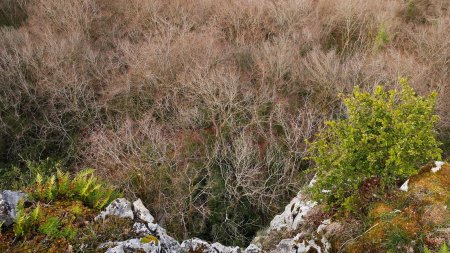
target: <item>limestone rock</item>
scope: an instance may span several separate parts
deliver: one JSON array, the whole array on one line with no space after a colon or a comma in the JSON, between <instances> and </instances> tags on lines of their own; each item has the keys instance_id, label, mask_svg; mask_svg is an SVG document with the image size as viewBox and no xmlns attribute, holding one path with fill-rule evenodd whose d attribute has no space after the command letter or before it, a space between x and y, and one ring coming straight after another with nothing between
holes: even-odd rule
<instances>
[{"instance_id":1,"label":"limestone rock","mask_svg":"<svg viewBox=\"0 0 450 253\"><path fill-rule=\"evenodd\" d=\"M148 227L144 224L139 222L135 222L133 225L133 232L141 236L145 236L146 235L151 234L151 232Z\"/></svg>"},{"instance_id":2,"label":"limestone rock","mask_svg":"<svg viewBox=\"0 0 450 253\"><path fill-rule=\"evenodd\" d=\"M270 224L269 231L273 230L278 231L282 229L285 229L289 231L297 229L299 225L304 219L307 214L317 203L309 200L305 200L300 192L285 208L284 212L274 217Z\"/></svg>"},{"instance_id":3,"label":"limestone rock","mask_svg":"<svg viewBox=\"0 0 450 253\"><path fill-rule=\"evenodd\" d=\"M185 240L181 245L181 252L186 253L193 253L191 252L200 253L241 253L241 249L240 248L236 246L236 247L225 246L218 242L211 244L207 242L197 238L191 238L193 239Z\"/></svg>"},{"instance_id":4,"label":"limestone rock","mask_svg":"<svg viewBox=\"0 0 450 253\"><path fill-rule=\"evenodd\" d=\"M179 242L173 238L171 236L167 235L166 230L157 224L152 223L148 223L148 228L152 235L156 236L159 239L161 248L165 253L177 253L181 250Z\"/></svg>"},{"instance_id":5,"label":"limestone rock","mask_svg":"<svg viewBox=\"0 0 450 253\"><path fill-rule=\"evenodd\" d=\"M161 252L160 248L159 243L152 242L146 243L141 241L143 240L136 238L120 242L109 242L104 244L99 247L102 248L110 248L105 252L108 253L112 253L133 252L157 253Z\"/></svg>"},{"instance_id":6,"label":"limestone rock","mask_svg":"<svg viewBox=\"0 0 450 253\"><path fill-rule=\"evenodd\" d=\"M17 216L17 208L18 202L22 199L26 200L26 194L22 192L16 191L4 190L0 195L0 221L3 225L8 226L12 224L16 218Z\"/></svg>"},{"instance_id":7,"label":"limestone rock","mask_svg":"<svg viewBox=\"0 0 450 253\"><path fill-rule=\"evenodd\" d=\"M154 217L150 214L149 210L145 207L141 200L142 199L139 199L133 202L134 212L136 216L136 218L138 218L147 223L153 223L154 221Z\"/></svg>"},{"instance_id":8,"label":"limestone rock","mask_svg":"<svg viewBox=\"0 0 450 253\"><path fill-rule=\"evenodd\" d=\"M108 216L113 215L111 216L116 216L124 218L129 218L134 219L134 216L132 208L130 202L124 198L118 198L112 202L106 207L105 211L103 211L95 218L96 220L100 218L104 219Z\"/></svg>"},{"instance_id":9,"label":"limestone rock","mask_svg":"<svg viewBox=\"0 0 450 253\"><path fill-rule=\"evenodd\" d=\"M186 240L182 242L181 247L181 252L186 253L194 252L205 253L212 253L214 252L210 251L210 247L211 245L207 242L197 238L191 238L193 239Z\"/></svg>"},{"instance_id":10,"label":"limestone rock","mask_svg":"<svg viewBox=\"0 0 450 253\"><path fill-rule=\"evenodd\" d=\"M212 249L212 252L225 253L241 253L241 249L240 248L236 246L237 247L231 247L225 246L220 243L216 242L217 243L213 243L210 248Z\"/></svg>"},{"instance_id":11,"label":"limestone rock","mask_svg":"<svg viewBox=\"0 0 450 253\"><path fill-rule=\"evenodd\" d=\"M245 249L244 253L261 253L261 249L257 246L255 244L251 244Z\"/></svg>"}]
</instances>

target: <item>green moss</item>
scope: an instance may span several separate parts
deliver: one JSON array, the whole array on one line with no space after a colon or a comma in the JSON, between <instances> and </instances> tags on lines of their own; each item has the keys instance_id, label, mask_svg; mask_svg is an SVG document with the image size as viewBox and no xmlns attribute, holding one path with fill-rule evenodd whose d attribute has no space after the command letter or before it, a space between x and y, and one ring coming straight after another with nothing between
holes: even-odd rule
<instances>
[{"instance_id":1,"label":"green moss","mask_svg":"<svg viewBox=\"0 0 450 253\"><path fill-rule=\"evenodd\" d=\"M157 246L159 243L159 239L152 235L148 235L146 236L142 238L141 238L140 242L143 243L152 243Z\"/></svg>"},{"instance_id":2,"label":"green moss","mask_svg":"<svg viewBox=\"0 0 450 253\"><path fill-rule=\"evenodd\" d=\"M431 252L438 252L440 246L426 244L431 242L436 230L449 226L450 214L445 207L450 200L450 165L444 164L438 172L434 173L430 171L434 164L430 164L421 169L419 174L410 177L408 192L402 192L397 189L385 194L386 198L381 202L372 204L366 218L367 226L361 229L360 234L354 235L356 239L347 246L345 252L362 252L369 248L374 250L374 252L406 252L406 249L413 247L417 252L421 252L425 248L431 248Z\"/></svg>"}]
</instances>

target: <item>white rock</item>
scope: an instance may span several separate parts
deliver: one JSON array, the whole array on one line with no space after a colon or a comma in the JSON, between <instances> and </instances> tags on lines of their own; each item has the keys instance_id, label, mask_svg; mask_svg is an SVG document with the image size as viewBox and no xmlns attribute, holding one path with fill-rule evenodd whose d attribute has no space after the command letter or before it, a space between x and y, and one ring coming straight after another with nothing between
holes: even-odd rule
<instances>
[{"instance_id":1,"label":"white rock","mask_svg":"<svg viewBox=\"0 0 450 253\"><path fill-rule=\"evenodd\" d=\"M306 214L318 203L311 201L306 201L302 200L303 197L300 192L285 208L284 212L274 217L270 224L269 231L285 229L289 231L294 230L302 223Z\"/></svg>"},{"instance_id":2,"label":"white rock","mask_svg":"<svg viewBox=\"0 0 450 253\"><path fill-rule=\"evenodd\" d=\"M182 242L181 247L181 252L186 253L193 252L212 253L214 252L212 251L211 250L211 245L207 242L197 238L191 238L193 239L186 240Z\"/></svg>"},{"instance_id":3,"label":"white rock","mask_svg":"<svg viewBox=\"0 0 450 253\"><path fill-rule=\"evenodd\" d=\"M323 250L314 240L305 241L307 240L301 240L300 238L302 234L298 233L294 238L284 239L279 242L274 251L271 252L276 253L301 253L314 252L323 253L328 252L327 250Z\"/></svg>"},{"instance_id":4,"label":"white rock","mask_svg":"<svg viewBox=\"0 0 450 253\"><path fill-rule=\"evenodd\" d=\"M288 238L290 239L284 239L282 240L277 244L275 252L284 253L295 253L297 252L297 248L292 238Z\"/></svg>"},{"instance_id":5,"label":"white rock","mask_svg":"<svg viewBox=\"0 0 450 253\"><path fill-rule=\"evenodd\" d=\"M255 244L251 244L245 249L244 253L261 253L261 249L257 246Z\"/></svg>"},{"instance_id":6,"label":"white rock","mask_svg":"<svg viewBox=\"0 0 450 253\"><path fill-rule=\"evenodd\" d=\"M170 236L166 234L160 234L159 237L161 245L161 247L165 253L179 253L181 250L180 243Z\"/></svg>"},{"instance_id":7,"label":"white rock","mask_svg":"<svg viewBox=\"0 0 450 253\"><path fill-rule=\"evenodd\" d=\"M324 252L329 252L331 249L331 244L325 236L322 236L321 242L324 247Z\"/></svg>"},{"instance_id":8,"label":"white rock","mask_svg":"<svg viewBox=\"0 0 450 253\"><path fill-rule=\"evenodd\" d=\"M148 227L144 224L139 222L135 222L133 225L133 232L141 236L145 236L146 235L151 234L151 232Z\"/></svg>"},{"instance_id":9,"label":"white rock","mask_svg":"<svg viewBox=\"0 0 450 253\"><path fill-rule=\"evenodd\" d=\"M142 199L139 199L133 202L134 212L137 218L138 218L147 223L153 223L154 221L154 217L150 214L149 210L145 207L141 200Z\"/></svg>"},{"instance_id":10,"label":"white rock","mask_svg":"<svg viewBox=\"0 0 450 253\"><path fill-rule=\"evenodd\" d=\"M156 235L165 234L166 234L166 230L157 224L151 223L147 224L147 225L152 234Z\"/></svg>"},{"instance_id":11,"label":"white rock","mask_svg":"<svg viewBox=\"0 0 450 253\"><path fill-rule=\"evenodd\" d=\"M24 200L28 199L26 194L22 192L16 191L4 190L0 195L0 221L3 225L8 226L12 224L16 218L17 216L17 206L19 201L23 199Z\"/></svg>"},{"instance_id":12,"label":"white rock","mask_svg":"<svg viewBox=\"0 0 450 253\"><path fill-rule=\"evenodd\" d=\"M431 172L435 173L439 171L441 168L443 164L444 166L444 162L440 161L435 161L435 168L434 166L431 170Z\"/></svg>"},{"instance_id":13,"label":"white rock","mask_svg":"<svg viewBox=\"0 0 450 253\"><path fill-rule=\"evenodd\" d=\"M150 233L158 238L159 238L160 244L163 251L163 252L168 253L177 253L181 250L179 242L177 241L166 233L166 230L157 224L152 223L148 223L147 226L150 231Z\"/></svg>"},{"instance_id":14,"label":"white rock","mask_svg":"<svg viewBox=\"0 0 450 253\"><path fill-rule=\"evenodd\" d=\"M314 185L317 181L317 175L316 173L310 182L309 181L308 187L310 187L314 186Z\"/></svg>"},{"instance_id":15,"label":"white rock","mask_svg":"<svg viewBox=\"0 0 450 253\"><path fill-rule=\"evenodd\" d=\"M122 245L119 245L112 248L110 248L105 252L108 253L125 253L125 252Z\"/></svg>"},{"instance_id":16,"label":"white rock","mask_svg":"<svg viewBox=\"0 0 450 253\"><path fill-rule=\"evenodd\" d=\"M212 248L213 252L222 253L241 253L241 249L238 247L233 247L225 246L220 243L216 242L211 245L211 250Z\"/></svg>"},{"instance_id":17,"label":"white rock","mask_svg":"<svg viewBox=\"0 0 450 253\"><path fill-rule=\"evenodd\" d=\"M331 219L327 219L323 221L322 222L319 226L318 225L317 232L318 234L322 233L326 228L327 226L331 224Z\"/></svg>"},{"instance_id":18,"label":"white rock","mask_svg":"<svg viewBox=\"0 0 450 253\"><path fill-rule=\"evenodd\" d=\"M401 191L403 191L407 192L408 190L408 186L409 180L410 179L406 180L402 186L400 188Z\"/></svg>"},{"instance_id":19,"label":"white rock","mask_svg":"<svg viewBox=\"0 0 450 253\"><path fill-rule=\"evenodd\" d=\"M105 219L108 215L116 216L124 218L129 218L134 219L134 215L131 207L131 203L127 200L124 198L118 198L112 202L106 207L105 211L103 211L94 219L96 220L100 218Z\"/></svg>"},{"instance_id":20,"label":"white rock","mask_svg":"<svg viewBox=\"0 0 450 253\"><path fill-rule=\"evenodd\" d=\"M99 248L108 248L106 252L107 253L116 253L142 251L146 253L157 253L161 252L161 247L160 249L159 243L150 242L148 243L143 243L142 244L141 239L136 238L134 239L130 239L125 241L117 242L109 242L100 246Z\"/></svg>"}]
</instances>

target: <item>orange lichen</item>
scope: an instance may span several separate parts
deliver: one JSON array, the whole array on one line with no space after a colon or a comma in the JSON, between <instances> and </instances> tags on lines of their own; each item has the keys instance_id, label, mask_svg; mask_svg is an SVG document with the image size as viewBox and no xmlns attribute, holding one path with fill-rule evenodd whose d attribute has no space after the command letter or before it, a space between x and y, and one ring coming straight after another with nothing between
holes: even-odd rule
<instances>
[{"instance_id":1,"label":"orange lichen","mask_svg":"<svg viewBox=\"0 0 450 253\"><path fill-rule=\"evenodd\" d=\"M388 214L394 211L394 209L390 206L385 203L376 203L372 206L374 207L369 211L369 217L373 219L378 219L384 215Z\"/></svg>"}]
</instances>

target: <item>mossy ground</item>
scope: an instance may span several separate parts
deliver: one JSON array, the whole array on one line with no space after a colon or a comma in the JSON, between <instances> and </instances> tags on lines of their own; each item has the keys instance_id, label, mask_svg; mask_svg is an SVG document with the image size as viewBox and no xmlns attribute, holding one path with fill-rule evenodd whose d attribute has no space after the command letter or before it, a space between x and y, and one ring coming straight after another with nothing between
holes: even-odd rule
<instances>
[{"instance_id":1,"label":"mossy ground","mask_svg":"<svg viewBox=\"0 0 450 253\"><path fill-rule=\"evenodd\" d=\"M17 237L12 228L5 228L0 239L0 252L61 252L62 249L68 249L78 235L79 231L85 228L93 218L95 214L94 210L87 208L79 201L66 201L62 200L47 204L40 204L41 214L36 227L31 228L31 232L21 237ZM37 205L33 205L25 208L26 212L33 210ZM53 220L57 222L50 223Z\"/></svg>"},{"instance_id":2,"label":"mossy ground","mask_svg":"<svg viewBox=\"0 0 450 253\"><path fill-rule=\"evenodd\" d=\"M435 173L431 172L431 169L434 165L425 166L417 175L411 177L409 183L409 188L407 192L396 191L392 193L390 197L384 201L376 202L371 205L367 217L366 225L359 237L356 237L347 244L345 252L423 252L425 247L436 250L444 243L449 243L449 235L445 233L445 228L450 228L450 166L446 163L440 170Z\"/></svg>"},{"instance_id":3,"label":"mossy ground","mask_svg":"<svg viewBox=\"0 0 450 253\"><path fill-rule=\"evenodd\" d=\"M0 237L0 252L18 252L16 253L36 252L100 252L97 247L103 242L128 239L129 237L134 235L131 229L133 220L115 217L111 217L104 221L93 221L98 212L85 206L81 201L66 201L62 200L47 204L41 205L42 215L37 226L32 228L31 232L22 237L15 236L12 226L5 228ZM47 230L39 229L50 220L55 218L58 220L57 226ZM24 210L29 211L34 209L36 205L34 204ZM67 236L68 229L73 232L72 236ZM48 234L43 233L48 231Z\"/></svg>"}]
</instances>

